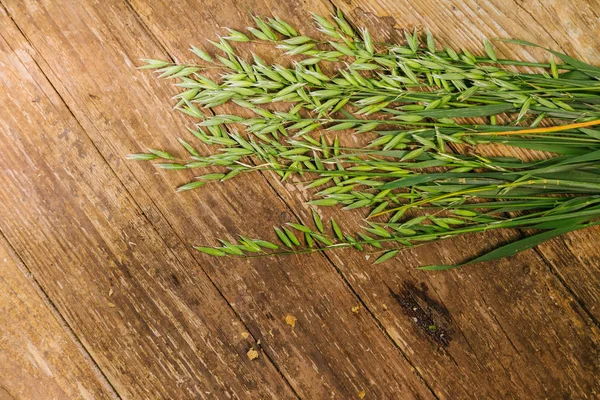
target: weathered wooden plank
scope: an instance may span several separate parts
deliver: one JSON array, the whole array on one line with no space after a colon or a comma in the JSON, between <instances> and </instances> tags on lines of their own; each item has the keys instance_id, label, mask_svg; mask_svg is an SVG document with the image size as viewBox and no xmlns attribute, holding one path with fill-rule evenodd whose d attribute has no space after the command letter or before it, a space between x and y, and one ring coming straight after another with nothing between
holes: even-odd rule
<instances>
[{"instance_id":1,"label":"weathered wooden plank","mask_svg":"<svg viewBox=\"0 0 600 400\"><path fill-rule=\"evenodd\" d=\"M2 29L0 42L0 141L3 151L1 158L0 228L14 247L119 394L127 398L296 398L286 382L266 357L250 361L245 352L258 345L203 273L191 274L197 267L195 262L175 254L162 240L110 169L28 54L30 49L4 12L0 11Z\"/></svg>"},{"instance_id":2,"label":"weathered wooden plank","mask_svg":"<svg viewBox=\"0 0 600 400\"><path fill-rule=\"evenodd\" d=\"M437 1L385 0L372 1L358 0L334 0L334 4L339 7L356 22L368 26L382 40L404 41L401 29L411 30L416 27L420 30L429 30L445 45L461 46L472 51L482 52L482 39L494 37L523 39L555 49L596 65L600 65L600 43L597 38L600 34L600 1L576 0L567 2L558 0L542 1L535 0L491 1L478 0L441 2ZM600 228L592 228L586 230L573 232L538 247L539 252L556 274L560 276L577 300L592 317L597 325L600 318L600 271L599 267L600 251L594 244ZM498 54L513 58L518 57L524 60L548 59L549 54L541 50L500 43L496 43ZM505 154L521 155L519 150L504 149Z\"/></svg>"},{"instance_id":3,"label":"weathered wooden plank","mask_svg":"<svg viewBox=\"0 0 600 400\"><path fill-rule=\"evenodd\" d=\"M561 393L580 394L590 392L592 372L598 370L592 358L582 365L583 356L596 348L596 339L585 340L588 332L573 332L565 328L574 323L573 331L585 326L577 316L569 313L564 294L553 280L547 285L547 274L539 260L517 259L517 263L527 267L533 266L533 273L524 271L526 285L520 282L506 286L507 282L524 277L511 271L498 278L499 283L491 282L471 288L473 281L486 281L486 273L442 275L433 278L435 285L428 283L429 293L424 293L415 284L425 280L422 273L409 276L394 265L383 271L359 260L349 261L346 253L343 260L337 259L348 279L364 298L368 307L384 324L390 334L418 365L424 374L435 375L436 391L442 395L465 397L470 394L482 396L503 393L514 396L542 392L550 394ZM198 29L203 28L211 35L207 25L196 26L206 19L198 18L198 8L191 3L183 3L178 10L177 5L146 6L146 13L172 18L169 24L160 18L164 30L171 30L170 36L161 31L160 40L171 41L170 52L179 51L180 57L187 44L198 41ZM202 232L203 224L190 228L190 219L181 211L179 221L174 224L179 235L187 241L210 237ZM430 336L443 342L440 335L429 335L426 331L428 318L453 335L448 350L430 340ZM424 253L412 253L412 257L421 257L421 261L438 261L440 252L453 250L453 246L432 252L428 259ZM239 265L228 271L254 279L265 279L246 270L249 266ZM549 362L565 363L568 374L558 376L558 370L544 371ZM239 309L260 310L264 304L252 299L244 299ZM547 321L541 313L545 306L552 312L548 318L559 327L552 326L545 332L537 332ZM558 296L561 301L558 307L549 300L536 301L535 291L549 295ZM236 299L246 286L238 288L231 284L224 284L229 297ZM314 264L310 272L321 278L321 265L306 257L293 262L309 261ZM234 14L221 15L221 25L233 26L235 22L229 16ZM541 362L536 359L536 348L551 354ZM175 141L160 138L161 143L176 147ZM449 310L448 314L433 301L443 302ZM235 217L247 222L257 214ZM262 290L270 296L273 285L265 285ZM274 266L270 263L257 271L265 273ZM518 293L519 304L512 304L514 292ZM527 323L522 333L517 330L519 323ZM386 287L385 282L399 295L393 296ZM158 203L163 195L150 194ZM190 21L182 25L181 18L187 15ZM263 3L251 5L257 9L264 9ZM508 322L510 336L502 331ZM513 351L509 342L519 339ZM177 221L173 214L168 214L169 221ZM575 382L573 389L568 387L569 379ZM185 29L189 34L181 34L176 28ZM140 137L139 142L148 143L148 138ZM492 376L479 386L486 374ZM84 92L81 88L78 99L82 101ZM265 330L255 330L269 338ZM229 232L237 232L236 227L230 226ZM203 199L202 195L194 194L194 199ZM291 300L301 303L303 296ZM257 234L265 232L252 227ZM188 210L188 205L175 210ZM498 310L503 311L499 317L494 313ZM314 285L311 279L306 279L307 284ZM264 207L257 216L263 217ZM219 283L228 281L221 276ZM136 196L136 201L143 201L142 197ZM508 263L498 265L507 269ZM451 367L454 362L458 363L458 368ZM153 15L145 15L147 22ZM167 98L165 94L156 104ZM386 304L387 312L379 304ZM73 86L65 85L74 93ZM103 154L113 154L110 149ZM271 347L273 342L264 340ZM542 277L530 276L541 273ZM228 190L234 191L230 183ZM464 371L474 365L471 371ZM105 111L111 109L103 105ZM542 375L538 380L536 374Z\"/></svg>"},{"instance_id":4,"label":"weathered wooden plank","mask_svg":"<svg viewBox=\"0 0 600 400\"><path fill-rule=\"evenodd\" d=\"M361 258L348 252L331 256L354 289L359 293L367 308L377 317L440 397L497 396L533 396L537 393L544 393L548 396L584 396L598 389L593 376L600 368L596 359L588 356L598 352L598 332L576 303L535 253L523 254L513 260L497 263L493 281L489 279L490 272L484 270L438 274L417 273L404 271L417 259L422 263L455 262L461 259L459 248L470 248L463 255L507 239L507 234L488 234L477 246L469 239L450 242L426 250L409 252L413 257L388 266L371 266ZM210 13L210 5L205 9L195 8L193 2L180 1L176 5L157 2L151 7L144 7L143 3L134 0L133 4L149 27L177 59L187 59L183 49L207 35L208 26L199 32L194 30L194 21L214 20L218 24L242 29L243 23L235 24L228 14ZM306 194L287 185L283 187L271 178L271 183L295 210L304 210L300 204L308 199ZM300 4L286 3L298 12L293 21L308 20ZM320 4L309 3L308 10L320 11ZM306 222L311 219L306 211L299 211ZM539 351L550 354L545 360L539 357ZM273 13L285 17L278 8ZM250 10L257 9L244 4Z\"/></svg>"},{"instance_id":5,"label":"weathered wooden plank","mask_svg":"<svg viewBox=\"0 0 600 400\"><path fill-rule=\"evenodd\" d=\"M195 307L206 307L215 300L206 287L195 288L203 275L193 264L190 254L181 242L204 241L236 231L235 220L256 221L247 230L258 237L265 225L279 224L289 218L282 203L263 181L233 181L225 190L199 191L179 196L171 195L173 174L157 173L151 166L122 161L126 153L139 150L138 143L147 143L159 148L172 148L177 145L173 132L184 132L184 119L171 113L164 103L169 96L168 84L156 82L149 74L134 70L135 59L145 56L160 56L161 52L142 28L135 14L122 2L99 3L81 2L66 8L56 3L8 3L8 11L35 47L33 55L101 153L134 196L141 208L186 267L185 271L171 267L157 268L156 263L165 262L155 246L114 249L114 256L124 265L134 256L143 259L158 257L151 267L138 266L140 271L152 270L151 277L140 273L132 277L132 283L153 287L162 282L173 296L182 296ZM259 360L268 355L273 359L300 396L308 398L353 397L363 389L374 397L393 398L401 394L408 398L431 398L430 392L414 373L410 365L369 314L354 314L351 309L360 302L324 258L315 256L308 265L302 258L283 258L279 260L216 260L194 253L255 338L260 339L264 351ZM41 267L38 272L66 314L75 314L53 283L58 271ZM165 304L161 311L173 310L173 321L181 324L181 333L195 329L189 314L179 312L179 305ZM99 352L114 356L111 346L98 335L86 330L80 334ZM17 249L34 257L33 252L16 232L12 221L6 224ZM119 203L124 211L118 222L136 219L131 214L136 205ZM116 367L114 360L106 358L97 361L112 376ZM110 310L91 304L98 318L109 318ZM224 381L239 380L255 384L254 376L239 374ZM139 371L145 363L132 355L131 368ZM286 325L284 318L288 313L298 318L295 327ZM102 225L96 229L104 236L114 234L113 228ZM76 325L89 326L89 316L81 314ZM125 391L130 385L137 389L136 382L122 381L120 388ZM189 344L205 347L210 345L195 338ZM74 141L80 141L81 131L66 136ZM89 212L104 204L96 202L97 206L83 202ZM202 310L221 319L223 311ZM112 300L118 310L125 306L120 298ZM96 171L91 171L84 181L95 180ZM148 391L159 383L145 380ZM162 300L161 292L157 289L151 295ZM266 383L255 383L258 387L270 388ZM189 387L190 382L183 382L181 391ZM77 282L72 282L70 291L78 288ZM126 314L134 321L140 321L134 315ZM19 46L27 47L20 38ZM103 186L93 181L94 188Z\"/></svg>"},{"instance_id":6,"label":"weathered wooden plank","mask_svg":"<svg viewBox=\"0 0 600 400\"><path fill-rule=\"evenodd\" d=\"M0 399L112 399L114 395L111 388L61 324L56 318L42 292L35 289L36 283L21 263L9 252L4 239L0 237L0 322L0 393Z\"/></svg>"},{"instance_id":7,"label":"weathered wooden plank","mask_svg":"<svg viewBox=\"0 0 600 400\"><path fill-rule=\"evenodd\" d=\"M587 230L567 235L564 246L559 239L539 247L541 254L568 283L565 291L532 252L492 266L488 265L457 272L460 283L434 285L434 292L447 308L479 360L485 360L483 370L493 367L495 358L500 365L509 365L506 393L526 393L521 386L532 388L532 393L546 392L549 396L592 397L598 392L598 383L593 380L599 374L597 328L598 296L600 292L597 248L592 250L598 230ZM334 1L356 24L366 25L379 40L403 40L402 33L392 28L429 30L445 44L465 46L471 50L481 50L481 40L486 37L517 37L555 47L593 63L599 63L597 35L600 31L596 2L508 2L468 1L464 2L394 1L359 1ZM533 53L538 58L548 56L542 52L500 45L498 53L530 59ZM457 240L457 246L469 248L468 255L473 253L474 242ZM413 293L413 297L428 297L421 290L404 288L401 293ZM437 263L436 258L426 254L423 263ZM479 308L480 317L475 319L469 307ZM454 248L450 244L440 246L446 253ZM495 235L482 238L481 242L497 240ZM435 276L434 280L447 281L451 276ZM460 308L453 310L452 304L458 296ZM561 370L564 362L570 365L568 374ZM483 346L482 337L487 335L491 341ZM574 346L568 336L576 338L580 345ZM397 279L396 287L401 288L406 284ZM564 353L554 353L558 347L565 347ZM401 295L399 303L410 304ZM545 367L555 363L562 366L558 368ZM540 354L553 355L545 359ZM556 361L565 354L564 361Z\"/></svg>"}]
</instances>

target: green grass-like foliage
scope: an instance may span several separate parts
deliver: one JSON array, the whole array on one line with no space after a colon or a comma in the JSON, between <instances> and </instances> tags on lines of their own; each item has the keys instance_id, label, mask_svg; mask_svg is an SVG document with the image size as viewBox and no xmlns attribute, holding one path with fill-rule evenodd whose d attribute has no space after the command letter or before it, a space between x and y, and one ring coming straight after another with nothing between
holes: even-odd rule
<instances>
[{"instance_id":1,"label":"green grass-like foliage","mask_svg":"<svg viewBox=\"0 0 600 400\"><path fill-rule=\"evenodd\" d=\"M157 160L156 167L175 170L208 168L209 172L178 188L183 192L260 170L274 171L283 180L298 174L314 194L313 207L341 206L345 209L369 209L362 232L345 233L334 220L324 222L313 209L314 222L274 228L278 243L241 236L235 243L221 240L219 246L195 248L209 255L251 257L277 254L304 253L347 247L378 254L375 263L391 260L401 249L440 239L501 228L538 230L536 234L494 250L461 265L499 259L529 248L564 233L596 224L600 216L600 116L600 69L560 53L548 50L559 62L526 62L498 58L490 41L484 41L482 56L437 46L431 34L407 33L405 44L374 43L366 28L356 32L339 12L329 19L313 15L322 38L307 37L279 18L254 18L256 24L245 33L229 29L229 35L211 43L215 54L193 46L191 50L199 59L198 64L181 64L147 58L142 68L153 70L179 87L175 109L198 120L189 131L213 153L206 155L189 142L179 139L188 156L176 157L163 150L148 149L147 153L129 155L130 160ZM478 146L494 143L546 152L550 156L533 162L512 157L485 157L477 153ZM236 52L246 42L271 44L289 56L289 65L269 64L256 55L244 58ZM347 147L340 145L340 136L361 135L365 146ZM236 109L251 117L219 113L226 102ZM427 269L448 269L456 266L423 266ZM507 40L517 45L536 46L528 42Z\"/></svg>"}]
</instances>

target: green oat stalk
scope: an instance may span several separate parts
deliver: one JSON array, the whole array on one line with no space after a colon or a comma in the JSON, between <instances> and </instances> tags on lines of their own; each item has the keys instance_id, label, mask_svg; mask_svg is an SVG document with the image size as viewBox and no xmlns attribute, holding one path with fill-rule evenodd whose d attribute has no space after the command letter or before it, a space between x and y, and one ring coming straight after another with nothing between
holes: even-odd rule
<instances>
[{"instance_id":1,"label":"green oat stalk","mask_svg":"<svg viewBox=\"0 0 600 400\"><path fill-rule=\"evenodd\" d=\"M254 18L255 25L244 32L227 28L227 35L211 42L212 50L191 47L199 62L175 64L148 58L140 68L154 70L160 78L172 80L179 91L174 97L175 109L196 120L190 131L197 143L179 138L186 155L177 157L166 151L153 149L127 157L133 160L158 162L154 165L165 170L208 170L176 190L187 191L259 171L271 171L284 180L294 176L313 192L312 207L340 206L344 209L368 209L368 215L360 232L346 233L335 220L325 223L313 208L314 228L300 222L276 228L274 241L241 237L235 242L220 240L220 246L197 246L197 250L213 256L259 257L269 255L308 253L349 247L376 254L375 264L392 259L404 249L451 237L497 229L535 229L540 232L458 265L422 267L433 271L508 257L567 232L595 225L600 216L600 95L600 68L546 48L563 64L499 59L490 40L483 41L483 55L451 49L438 50L432 34L406 33L406 44L376 43L366 29L354 30L339 12L329 18L312 15L322 38L308 37L278 18ZM529 161L513 157L483 157L476 149L492 143L552 153L543 160ZM238 55L236 47L256 42L268 43L291 57L287 65L269 64L253 53L251 60ZM338 138L351 133L364 136L364 147L344 147ZM251 112L250 117L218 112L224 103ZM522 73L518 67L534 67L542 72ZM537 46L526 41L504 40L517 45Z\"/></svg>"}]
</instances>

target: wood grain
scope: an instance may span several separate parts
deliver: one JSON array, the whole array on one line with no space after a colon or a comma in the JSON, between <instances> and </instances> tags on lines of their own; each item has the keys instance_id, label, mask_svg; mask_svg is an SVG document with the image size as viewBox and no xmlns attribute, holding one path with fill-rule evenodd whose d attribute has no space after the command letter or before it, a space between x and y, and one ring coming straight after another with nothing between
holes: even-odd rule
<instances>
[{"instance_id":1,"label":"wood grain","mask_svg":"<svg viewBox=\"0 0 600 400\"><path fill-rule=\"evenodd\" d=\"M496 263L493 282L486 270L437 274L425 274L408 270L417 260L422 263L456 262L474 252L515 237L505 233L489 234L476 245L469 239L460 239L421 251L410 251L411 256L388 267L372 266L359 255L347 252L330 255L336 267L365 304L366 311L374 315L434 390L439 397L492 396L502 393L506 397L538 393L554 396L586 395L599 389L593 375L599 371L598 359L589 354L598 354L599 339L596 327L568 291L534 252L520 255L514 259ZM144 7L143 2L133 1L133 6L139 11L148 27L161 41L174 58L182 60L190 59L182 50L194 43L200 43L199 35L206 36L207 27L194 34L194 21L208 20L238 29L243 28L244 23L235 24L229 16L214 14L194 6L194 2L179 1L176 5L155 1L152 8ZM282 185L270 175L265 176L304 221L310 221L310 215L301 204L309 199L307 193L290 185ZM318 10L320 5L313 2L286 3L295 10ZM540 360L538 351L548 352L548 359ZM480 384L482 373L489 377L484 385ZM433 334L428 328L432 325L440 326ZM349 216L345 212L342 218L348 222ZM277 9L273 12L281 17L281 11Z\"/></svg>"},{"instance_id":2,"label":"wood grain","mask_svg":"<svg viewBox=\"0 0 600 400\"><path fill-rule=\"evenodd\" d=\"M56 318L43 294L34 289L35 282L16 258L9 252L4 239L0 237L0 322L0 393L0 399L109 399L114 398L114 394L99 372L81 351L72 338Z\"/></svg>"},{"instance_id":3,"label":"wood grain","mask_svg":"<svg viewBox=\"0 0 600 400\"><path fill-rule=\"evenodd\" d=\"M355 398L363 389L370 398L593 398L599 391L600 337L597 324L598 272L592 231L578 232L570 241L554 241L538 255L532 251L489 266L442 273L415 272L411 267L423 263L453 262L512 237L507 232L450 241L422 250L411 250L396 262L377 267L354 252L252 261L209 258L188 250L190 245L241 233L264 237L268 227L298 218L308 221L305 192L292 185L282 185L270 174L231 181L217 188L173 195L173 187L190 179L190 174L158 171L148 165L123 161L126 154L150 147L175 150L189 120L170 112L168 100L173 91L168 82L157 82L149 73L133 70L140 57L192 59L186 48L222 32L223 25L241 29L250 23L250 12L272 13L305 28L311 11L326 13L332 4L315 0L276 1L141 1L23 2L3 0L14 23L4 16L1 32L11 47L0 55L8 67L0 79L4 86L2 104L9 104L12 113L0 111L0 141L15 152L0 158L0 166L11 172L0 179L10 189L0 195L0 226L118 391L123 397L207 397L208 393L250 398ZM368 26L377 39L402 39L394 28L428 27L444 42L474 45L482 36L525 36L531 24L531 35L561 37L563 29L576 33L569 50L598 45L584 28L598 29L588 2L549 2L545 11L535 2L371 1L335 0L355 24ZM245 352L251 347L261 350L258 360L248 361ZM360 216L343 213L346 224L357 225ZM293 329L283 321L288 313L298 318ZM276 60L279 54L262 48L255 50ZM520 58L532 57L527 51L518 51ZM21 233L24 226L34 236ZM500 48L513 56L514 49Z\"/></svg>"},{"instance_id":4,"label":"wood grain","mask_svg":"<svg viewBox=\"0 0 600 400\"><path fill-rule=\"evenodd\" d=\"M572 233L542 245L536 250L504 262L474 267L458 273L460 280L468 279L463 290L458 288L464 284L452 282L449 287L437 287L435 291L453 315L464 315L470 304L476 307L482 306L481 319L470 318L462 332L472 348L477 348L476 331L481 330L496 338L492 342L504 341L505 346L484 345L493 352L475 351L487 364L494 355L501 364L521 365L522 369L511 378L519 386L518 378L529 380L528 386L537 380L546 390L556 391L551 396L595 396L598 392L598 383L593 381L598 373L599 352L597 339L589 341L584 337L591 331L597 338L599 297L600 291L597 246L593 245L598 232L597 228ZM463 46L476 53L482 53L481 41L487 37L520 38L556 48L595 64L600 64L600 45L596 39L600 31L597 1L548 2L530 1L448 1L442 2L416 1L334 1L358 26L367 26L377 40L403 41L403 30L430 30L440 41L439 45ZM556 345L552 344L558 337L561 346L571 347L571 339L563 340L569 333L579 337L586 350L579 352L575 345L578 361L572 365L580 377L574 380L588 383L571 393L573 378L568 378L559 370L540 374L540 368L535 366L540 360L540 343L546 342L546 348L552 352ZM547 59L547 53L498 43L498 54L527 60ZM452 248L452 242L439 246L444 253L466 249L465 257L478 245L469 239L456 241L457 247ZM565 321L565 325L555 323L564 317L550 315L560 307L573 307L574 312ZM457 294L465 298L457 313L452 311L446 296L456 298ZM480 273L481 295L473 293L473 277ZM439 263L439 258L430 256L433 252L425 255L424 263ZM479 245L495 238L476 238ZM548 332L547 328L556 329L554 333ZM486 268L494 268L491 273Z\"/></svg>"},{"instance_id":5,"label":"wood grain","mask_svg":"<svg viewBox=\"0 0 600 400\"><path fill-rule=\"evenodd\" d=\"M35 48L34 57L104 158L127 187L166 243L185 261L185 269L166 266L156 271L174 292L200 307L215 301L205 288L192 288L203 276L184 245L236 231L235 221L247 220L249 235L260 236L265 225L279 224L288 218L285 207L264 181L235 181L224 191L198 191L182 196L172 195L172 175L157 171L149 165L123 162L125 154L138 150L139 142L158 148L173 148L176 144L176 133L185 131L183 118L172 113L164 106L170 90L167 84L133 68L138 59L145 56L158 56L161 51L148 36L132 11L122 2L115 1L101 4L81 2L66 9L54 3L39 4L7 3L9 12ZM420 380L402 354L368 314L355 315L351 309L361 302L347 287L334 269L321 257L308 264L300 258L263 261L217 260L193 253L239 316L251 336L261 341L264 358L271 358L299 395L306 398L326 398L332 395L349 399L364 389L376 397L390 398L399 393L407 393L407 398L431 398L430 392ZM113 348L109 348L99 334L91 338L92 347L102 349L112 356ZM147 248L133 247L139 257L157 257L157 250L149 244ZM188 313L178 313L182 334L191 327ZM47 279L44 283L53 286L54 269L40 271ZM284 319L288 313L299 318L294 328L286 325ZM114 373L114 360L107 358L97 362ZM240 375L242 382L260 387L253 376ZM112 255L122 257L120 263L129 263L130 251L122 255L116 249ZM69 314L74 312L62 300L60 309ZM229 318L222 312L208 310L216 318ZM120 299L114 299L116 311L125 308ZM23 238L13 237L15 248L22 246ZM116 387L126 389L134 382L126 381ZM164 305L163 310L177 309L178 305ZM202 348L208 346L197 339L192 342ZM127 311L128 318L139 321L139 317ZM141 360L133 360L133 368L140 368ZM153 291L153 297L162 301L163 295ZM179 357L161 356L177 363ZM131 210L119 218L131 219ZM235 205L230 202L231 192L235 193ZM121 206L130 210L136 209L135 205ZM144 278L143 286L150 285L149 278ZM132 281L137 282L142 277L134 276ZM8 237L13 227L6 227ZM184 382L182 390L192 383ZM79 139L80 132L72 136Z\"/></svg>"},{"instance_id":6,"label":"wood grain","mask_svg":"<svg viewBox=\"0 0 600 400\"><path fill-rule=\"evenodd\" d=\"M265 356L251 362L245 352L257 345L208 279L202 274L191 275L197 264L175 254L159 236L87 137L29 55L30 49L14 30L10 32L10 44L0 39L0 136L0 143L5 151L0 160L2 190L0 194L0 228L119 394L126 398L295 398L289 386ZM11 29L12 22L2 13L2 26Z\"/></svg>"},{"instance_id":7,"label":"wood grain","mask_svg":"<svg viewBox=\"0 0 600 400\"><path fill-rule=\"evenodd\" d=\"M579 0L571 1L549 0L443 1L379 0L375 2L366 0L334 0L334 4L350 16L355 23L367 26L381 40L404 41L402 30L411 31L415 28L432 32L441 44L465 48L478 54L483 53L482 42L484 38L519 38L558 50L592 64L600 65L600 43L597 39L600 34L600 0ZM600 271L599 267L600 250L592 244L600 231L598 227L572 232L540 246L536 249L573 296L594 321L596 326L600 326ZM527 60L547 60L550 55L542 50L523 47L497 42L497 53L502 56ZM504 149L504 155L524 156L521 150Z\"/></svg>"}]
</instances>

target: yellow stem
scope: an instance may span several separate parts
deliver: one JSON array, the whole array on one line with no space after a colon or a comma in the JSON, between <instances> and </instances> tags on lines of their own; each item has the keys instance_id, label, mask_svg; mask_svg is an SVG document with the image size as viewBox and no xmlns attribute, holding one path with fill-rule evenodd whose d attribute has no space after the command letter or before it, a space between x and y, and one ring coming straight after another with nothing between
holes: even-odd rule
<instances>
[{"instance_id":1,"label":"yellow stem","mask_svg":"<svg viewBox=\"0 0 600 400\"><path fill-rule=\"evenodd\" d=\"M511 131L495 132L481 132L471 133L470 135L515 135L527 134L546 133L555 132L572 129L583 128L596 125L600 125L600 119L590 121L565 125L554 126L550 127L536 128L520 130Z\"/></svg>"},{"instance_id":2,"label":"yellow stem","mask_svg":"<svg viewBox=\"0 0 600 400\"><path fill-rule=\"evenodd\" d=\"M583 128L591 126L600 125L600 119L590 121L565 125L540 128L527 129L514 131L494 132L483 132L471 133L471 135L511 135L526 134L543 133L556 132L571 129ZM487 187L485 188L479 188L445 194L431 199L426 199L399 207L387 210L384 210L369 217L370 218L396 211L409 208L414 206L439 200L461 194L459 195L490 189ZM516 182L505 186L512 186L521 183Z\"/></svg>"}]
</instances>

